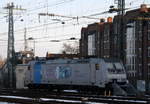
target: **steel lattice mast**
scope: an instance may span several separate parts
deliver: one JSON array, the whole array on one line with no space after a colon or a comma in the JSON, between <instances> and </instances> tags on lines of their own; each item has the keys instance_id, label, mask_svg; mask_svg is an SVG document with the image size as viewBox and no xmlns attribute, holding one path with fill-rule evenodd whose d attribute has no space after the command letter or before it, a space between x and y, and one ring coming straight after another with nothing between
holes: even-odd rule
<instances>
[{"instance_id":1,"label":"steel lattice mast","mask_svg":"<svg viewBox=\"0 0 150 104\"><path fill-rule=\"evenodd\" d=\"M9 13L9 22L8 26L9 24L8 28L9 26L8 31L8 42L7 57L7 64L8 72L9 78L8 76L9 80L9 87L15 87L14 83L15 81L13 80L15 80L14 76L14 72L15 68L14 69L15 65L15 56L14 41L14 25L13 21L14 23L13 18L13 6L14 8L13 2L9 7L8 5Z\"/></svg>"},{"instance_id":2,"label":"steel lattice mast","mask_svg":"<svg viewBox=\"0 0 150 104\"><path fill-rule=\"evenodd\" d=\"M125 0L118 0L118 8L119 12L118 10L118 15L124 15L125 13Z\"/></svg>"},{"instance_id":3,"label":"steel lattice mast","mask_svg":"<svg viewBox=\"0 0 150 104\"><path fill-rule=\"evenodd\" d=\"M120 32L119 30L120 34L120 58L124 63L125 59L125 46L124 48L125 40L124 27L124 18L123 20L125 13L125 0L119 0L118 4L118 8L122 11L117 12L119 13L117 14L121 16L120 21Z\"/></svg>"},{"instance_id":4,"label":"steel lattice mast","mask_svg":"<svg viewBox=\"0 0 150 104\"><path fill-rule=\"evenodd\" d=\"M13 10L14 6L12 2L11 4L7 4L7 5L8 6L3 9L8 9L9 14L8 15L8 40L7 55L7 60L4 68L5 72L4 74L5 74L3 78L4 78L4 82L5 86L4 84L5 87L14 88L15 86L14 70L15 68L15 56L14 41L14 27L13 14ZM5 82L6 81L8 82Z\"/></svg>"},{"instance_id":5,"label":"steel lattice mast","mask_svg":"<svg viewBox=\"0 0 150 104\"><path fill-rule=\"evenodd\" d=\"M7 60L5 66L3 68L3 83L5 87L11 88L15 88L15 72L16 60L15 55L14 40L14 23L13 16L13 12L14 8L16 10L26 10L21 8L22 7L18 8L19 7L15 8L13 3L9 4L7 4L7 6L3 8L6 9L7 9L9 13L8 16L8 40L7 55Z\"/></svg>"},{"instance_id":6,"label":"steel lattice mast","mask_svg":"<svg viewBox=\"0 0 150 104\"><path fill-rule=\"evenodd\" d=\"M125 59L125 49L124 51L125 47L124 48L125 41L124 26L124 18L123 20L125 13L125 0L115 0L116 3L117 1L118 9L118 18L119 16L118 20L119 18L118 23L117 29L118 31L117 35L118 33L118 47L119 51L118 58L120 58L124 63Z\"/></svg>"}]
</instances>

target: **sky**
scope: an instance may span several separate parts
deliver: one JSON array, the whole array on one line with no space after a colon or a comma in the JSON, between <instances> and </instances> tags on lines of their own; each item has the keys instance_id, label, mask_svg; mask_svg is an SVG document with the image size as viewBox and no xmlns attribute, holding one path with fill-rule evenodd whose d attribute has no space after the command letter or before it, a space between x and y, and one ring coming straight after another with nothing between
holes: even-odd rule
<instances>
[{"instance_id":1,"label":"sky","mask_svg":"<svg viewBox=\"0 0 150 104\"><path fill-rule=\"evenodd\" d=\"M0 52L0 56L5 57L6 57L7 53L7 49L8 21L7 17L8 13L8 10L2 8L6 7L7 3L13 2L16 7L20 7L20 5L23 9L27 9L24 11L20 11L14 10L14 25L15 47L15 51L19 51L24 50L24 41L25 28L28 28L27 29L26 35L27 39L31 37L35 40L28 40L28 49L30 50L34 48L34 43L35 45L35 55L38 56L45 56L46 52L55 53L61 53L62 51L63 43L72 44L77 43L74 41L69 41L68 39L72 37L79 39L80 37L81 27L85 27L89 24L96 22L100 22L99 21L98 19L71 19L62 17L50 16L41 16L39 17L38 13L51 13L59 15L74 17L78 17L92 15L90 14L100 13L108 10L110 5L114 5L116 7L118 6L113 2L116 0L1 0L0 3L0 48L1 48ZM131 9L139 7L142 3L150 4L150 0L126 0L126 7L131 8ZM94 17L96 18L106 18L114 15L116 14L103 14L105 15L100 15ZM52 40L60 40L60 42L49 42ZM66 24L62 24L63 21Z\"/></svg>"}]
</instances>

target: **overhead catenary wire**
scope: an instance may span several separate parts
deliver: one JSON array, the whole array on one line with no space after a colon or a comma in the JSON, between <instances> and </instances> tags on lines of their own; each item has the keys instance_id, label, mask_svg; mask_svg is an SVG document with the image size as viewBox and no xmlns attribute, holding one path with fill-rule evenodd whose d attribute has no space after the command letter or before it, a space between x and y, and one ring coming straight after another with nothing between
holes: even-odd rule
<instances>
[{"instance_id":1,"label":"overhead catenary wire","mask_svg":"<svg viewBox=\"0 0 150 104\"><path fill-rule=\"evenodd\" d=\"M68 3L76 0L62 0L64 1L61 0L61 2L53 4L48 5L48 7L53 7L54 6L60 5L66 3ZM46 8L48 8L44 6L42 6L34 9L27 10L29 11L27 12L30 12L41 9Z\"/></svg>"},{"instance_id":2,"label":"overhead catenary wire","mask_svg":"<svg viewBox=\"0 0 150 104\"><path fill-rule=\"evenodd\" d=\"M99 13L88 15L89 16L93 16L103 14L104 12L100 13ZM52 24L58 23L60 22L55 22L53 23L49 23ZM39 26L41 25L37 26L38 27L42 27L43 25ZM36 28L36 26L33 26L33 28ZM30 29L32 29L32 27L27 28ZM83 18L87 16L82 16ZM44 25L49 25L50 24L46 24ZM3 33L0 33L1 36ZM20 30L23 31L23 30L24 29ZM88 16L87 18L89 18ZM18 30L17 31L18 33ZM15 32L16 32L16 31L15 30Z\"/></svg>"},{"instance_id":3,"label":"overhead catenary wire","mask_svg":"<svg viewBox=\"0 0 150 104\"><path fill-rule=\"evenodd\" d=\"M78 41L79 39L80 38L71 37L66 39L52 40L46 40L40 41L42 40L36 40L36 37L35 40L32 40L36 43L45 43L58 42L62 42L66 41L69 42ZM23 43L24 45L23 40L18 40L18 42L15 42L15 45L23 45ZM7 46L7 44L0 44L0 46Z\"/></svg>"},{"instance_id":4,"label":"overhead catenary wire","mask_svg":"<svg viewBox=\"0 0 150 104\"><path fill-rule=\"evenodd\" d=\"M28 32L32 32L40 29L36 29L34 28L38 28L43 26L43 24L41 25L29 27L27 28ZM17 30L13 31L16 33L24 32L24 29L19 29ZM51 23L47 23L44 25L51 25L56 24L61 22L53 22ZM61 27L63 26L59 26L57 27L53 27L48 29L62 28ZM80 23L79 25L90 23L92 22L83 22L85 23ZM2 33L0 33L0 35L6 35L8 33L6 32ZM66 19L68 20L64 20L64 22L72 20L73 19ZM72 24L69 24L69 26L72 26ZM67 25L64 26L67 27ZM35 29L35 30L33 30L31 29Z\"/></svg>"},{"instance_id":5,"label":"overhead catenary wire","mask_svg":"<svg viewBox=\"0 0 150 104\"><path fill-rule=\"evenodd\" d=\"M93 19L100 19L98 18L94 18L90 16L94 16L101 15L108 12L100 12L102 13L97 13L85 16L81 16L80 18L77 17L79 16L75 17L70 17L71 19L69 20L63 20L66 21L71 21L73 19L78 19L76 18L80 19L82 18ZM37 26L29 27L30 29L38 27L41 27L44 25L42 25ZM52 23L44 24L45 25L47 25L59 23L60 22L56 22ZM4 34L5 35L7 33L0 33L0 35ZM68 16L61 16L63 17L67 17ZM23 32L23 29L22 30ZM17 29L17 31L18 31L18 30ZM15 32L16 32L16 31L15 30ZM68 18L69 18L69 17L68 17Z\"/></svg>"},{"instance_id":6,"label":"overhead catenary wire","mask_svg":"<svg viewBox=\"0 0 150 104\"><path fill-rule=\"evenodd\" d=\"M81 33L73 33L71 34L67 34L63 35L65 34L61 34L54 36L47 36L34 38L35 40L46 39L53 38L57 36L62 36L62 37L70 35L79 35ZM1 40L0 38L0 42L6 42L7 44L7 40ZM20 41L24 41L24 39L18 39L20 40L16 40L15 42ZM31 35L30 37L32 37ZM70 38L71 38L71 37L70 36Z\"/></svg>"},{"instance_id":7,"label":"overhead catenary wire","mask_svg":"<svg viewBox=\"0 0 150 104\"><path fill-rule=\"evenodd\" d=\"M51 5L47 5L48 7L48 8L59 5L66 3L68 3L76 0L62 0L64 1L61 0L61 2L52 4ZM38 12L32 13L29 12L35 11L37 10L47 8L44 6L41 7L35 8L36 9L31 9L27 11L28 13L25 14L27 15L36 14ZM1 14L8 14L6 13L0 13ZM0 18L0 19L4 19L5 18ZM0 23L1 23L1 22L0 21Z\"/></svg>"},{"instance_id":8,"label":"overhead catenary wire","mask_svg":"<svg viewBox=\"0 0 150 104\"><path fill-rule=\"evenodd\" d=\"M34 30L29 30L27 31L32 32L38 30L40 29L36 29ZM14 32L25 32L21 30L21 29L16 31ZM62 27L61 26L57 27L53 27L50 29L54 28L52 29L58 28ZM30 29L37 28L35 27L30 27ZM53 24L53 23L49 23L51 24L47 24L45 25L49 25ZM55 23L60 23L58 22L54 22L55 25ZM78 25L83 25L81 23ZM70 26L69 24L68 26L64 26L66 27ZM4 41L8 41L6 40L1 40ZM38 26L36 27L41 27L39 26ZM67 19L67 21L68 21L68 20ZM83 24L84 24L84 23L83 22ZM24 30L24 29L23 28L23 30Z\"/></svg>"},{"instance_id":9,"label":"overhead catenary wire","mask_svg":"<svg viewBox=\"0 0 150 104\"><path fill-rule=\"evenodd\" d=\"M99 13L87 15L88 17L84 16L78 17L79 16L74 17L76 16L73 17L69 16L71 17L67 16L61 16L64 17L70 18L72 19L63 20L64 22L69 21L76 19L86 18L89 19L99 19L97 18L89 17L89 16L100 15L104 13L105 12L100 12L102 13ZM38 27L42 27L43 25L44 24L36 26L28 27L27 29L37 28ZM46 25L50 25L59 23L61 22L54 22L45 24ZM23 31L25 29L20 29L13 32L19 31ZM5 33L0 33L0 35L5 34L8 32L3 32ZM57 16L59 16L58 14Z\"/></svg>"}]
</instances>

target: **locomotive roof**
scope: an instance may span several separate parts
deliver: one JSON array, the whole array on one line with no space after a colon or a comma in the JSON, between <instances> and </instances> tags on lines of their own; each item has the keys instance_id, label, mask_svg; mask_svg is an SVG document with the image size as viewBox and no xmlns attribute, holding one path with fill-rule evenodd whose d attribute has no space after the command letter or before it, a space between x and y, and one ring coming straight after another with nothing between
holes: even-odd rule
<instances>
[{"instance_id":1,"label":"locomotive roof","mask_svg":"<svg viewBox=\"0 0 150 104\"><path fill-rule=\"evenodd\" d=\"M92 63L100 61L102 59L57 59L55 60L49 60L45 63L63 63L61 64L68 63Z\"/></svg>"},{"instance_id":2,"label":"locomotive roof","mask_svg":"<svg viewBox=\"0 0 150 104\"><path fill-rule=\"evenodd\" d=\"M46 61L44 60L45 61L41 60L31 61L30 64L39 63L48 63L46 64L54 63L52 64L56 63L63 64L73 63L71 64L84 63L98 63L103 61L106 62L121 62L121 61L117 59L105 58L91 58L87 59L61 59L47 60Z\"/></svg>"},{"instance_id":3,"label":"locomotive roof","mask_svg":"<svg viewBox=\"0 0 150 104\"><path fill-rule=\"evenodd\" d=\"M109 62L119 62L121 61L117 59L113 59L107 58L108 59L98 58L91 58L87 59L63 59L49 60L45 62L48 63L63 63L61 64L68 63L97 63L102 61Z\"/></svg>"}]
</instances>

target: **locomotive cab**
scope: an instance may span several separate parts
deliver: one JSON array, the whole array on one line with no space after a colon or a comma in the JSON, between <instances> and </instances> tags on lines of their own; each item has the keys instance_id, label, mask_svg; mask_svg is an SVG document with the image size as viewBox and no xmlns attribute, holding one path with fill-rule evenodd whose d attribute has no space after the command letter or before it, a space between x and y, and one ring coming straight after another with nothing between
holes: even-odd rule
<instances>
[{"instance_id":1,"label":"locomotive cab","mask_svg":"<svg viewBox=\"0 0 150 104\"><path fill-rule=\"evenodd\" d=\"M105 86L111 88L111 92L112 91L114 95L121 95L125 96L130 95L128 96L135 95L138 93L133 86L129 83L127 83L127 78L124 66L123 65L119 60L108 60L104 61L106 62L107 75L106 79L107 77L107 86Z\"/></svg>"},{"instance_id":2,"label":"locomotive cab","mask_svg":"<svg viewBox=\"0 0 150 104\"><path fill-rule=\"evenodd\" d=\"M110 61L108 62L107 60L106 64L107 70L107 79L109 83L111 82L112 83L116 83L121 84L122 83L126 83L127 79L127 78L124 66L123 65L120 61Z\"/></svg>"}]
</instances>

